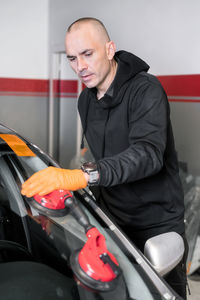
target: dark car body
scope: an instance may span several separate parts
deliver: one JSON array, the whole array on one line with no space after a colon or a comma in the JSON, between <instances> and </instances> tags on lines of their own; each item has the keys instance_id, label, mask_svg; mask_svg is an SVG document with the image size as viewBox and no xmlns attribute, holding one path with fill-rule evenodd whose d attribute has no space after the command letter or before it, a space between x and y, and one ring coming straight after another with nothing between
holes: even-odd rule
<instances>
[{"instance_id":1,"label":"dark car body","mask_svg":"<svg viewBox=\"0 0 200 300\"><path fill-rule=\"evenodd\" d=\"M22 183L34 173L49 166L59 166L56 162L45 153L12 130L0 124L0 252L1 273L0 278L0 294L3 300L10 299L67 299L82 300L105 299L125 300L136 299L146 300L151 299L180 299L164 280L155 271L139 250L131 243L121 231L96 204L94 199L86 189L74 193L77 202L89 218L90 222L105 236L108 249L115 255L122 271L118 284L114 290L102 293L87 289L74 279L70 264L70 257L73 252L83 247L87 239L84 230L70 213L63 217L52 217L41 214L36 210L29 206L26 200L20 193Z\"/></svg>"}]
</instances>

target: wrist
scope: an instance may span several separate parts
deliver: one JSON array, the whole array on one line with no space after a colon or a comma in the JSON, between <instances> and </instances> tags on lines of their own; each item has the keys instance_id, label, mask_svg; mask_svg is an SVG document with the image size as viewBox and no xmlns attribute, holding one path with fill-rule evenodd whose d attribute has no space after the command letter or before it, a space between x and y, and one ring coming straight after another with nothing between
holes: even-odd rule
<instances>
[{"instance_id":1,"label":"wrist","mask_svg":"<svg viewBox=\"0 0 200 300\"><path fill-rule=\"evenodd\" d=\"M100 176L99 173L97 166L97 164L92 162L88 162L84 163L81 167L81 169L84 173L84 175L88 183L88 185L92 186L93 185L98 185Z\"/></svg>"},{"instance_id":2,"label":"wrist","mask_svg":"<svg viewBox=\"0 0 200 300\"><path fill-rule=\"evenodd\" d=\"M82 171L85 178L88 184L89 178L89 174L83 171Z\"/></svg>"}]
</instances>

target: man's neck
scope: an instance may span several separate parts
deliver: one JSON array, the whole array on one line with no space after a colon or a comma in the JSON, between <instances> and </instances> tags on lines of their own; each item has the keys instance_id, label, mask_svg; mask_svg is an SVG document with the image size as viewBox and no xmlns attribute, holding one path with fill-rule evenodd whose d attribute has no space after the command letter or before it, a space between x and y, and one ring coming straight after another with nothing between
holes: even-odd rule
<instances>
[{"instance_id":1,"label":"man's neck","mask_svg":"<svg viewBox=\"0 0 200 300\"><path fill-rule=\"evenodd\" d=\"M109 72L109 77L106 83L106 86L100 87L97 88L97 99L100 100L104 95L112 83L115 77L117 70L117 66L118 66L116 61L113 58L110 74Z\"/></svg>"}]
</instances>

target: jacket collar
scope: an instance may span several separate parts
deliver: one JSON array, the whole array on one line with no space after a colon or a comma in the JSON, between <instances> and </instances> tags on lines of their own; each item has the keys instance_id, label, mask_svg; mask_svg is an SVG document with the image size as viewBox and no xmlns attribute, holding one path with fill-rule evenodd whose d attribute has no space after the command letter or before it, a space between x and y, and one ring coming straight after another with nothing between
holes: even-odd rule
<instances>
[{"instance_id":1,"label":"jacket collar","mask_svg":"<svg viewBox=\"0 0 200 300\"><path fill-rule=\"evenodd\" d=\"M145 62L138 57L128 52L124 51L117 51L114 58L117 61L118 65L117 71L114 79L104 96L100 99L98 101L99 105L103 107L104 108L108 108L113 107L117 105L122 101L122 97L118 97L116 96L120 93L119 92L126 82L133 78L136 75L142 71L148 71L149 67ZM94 96L91 98L94 98L96 102L97 100L96 96L97 92L97 88L91 88L90 90Z\"/></svg>"}]
</instances>

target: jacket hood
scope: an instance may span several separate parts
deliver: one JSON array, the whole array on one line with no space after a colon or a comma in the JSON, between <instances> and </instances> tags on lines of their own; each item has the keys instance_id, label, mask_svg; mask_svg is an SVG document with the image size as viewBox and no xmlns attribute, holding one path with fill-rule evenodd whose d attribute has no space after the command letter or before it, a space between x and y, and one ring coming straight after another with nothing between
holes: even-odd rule
<instances>
[{"instance_id":1,"label":"jacket hood","mask_svg":"<svg viewBox=\"0 0 200 300\"><path fill-rule=\"evenodd\" d=\"M124 51L119 51L115 53L115 58L118 63L118 70L116 76L114 80L114 86L115 88L120 87L119 88L127 81L132 78L137 74L140 72L145 71L147 72L149 69L149 65L146 64L143 60L131 53Z\"/></svg>"},{"instance_id":2,"label":"jacket hood","mask_svg":"<svg viewBox=\"0 0 200 300\"><path fill-rule=\"evenodd\" d=\"M115 57L114 57L118 64L117 72L115 77L111 85L104 96L99 103L102 107L106 108L113 107L120 103L122 101L117 96L120 90L126 82L133 78L134 76L143 71L147 72L149 69L149 65L144 62L143 60L131 53L122 50L117 52L116 51Z\"/></svg>"}]
</instances>

